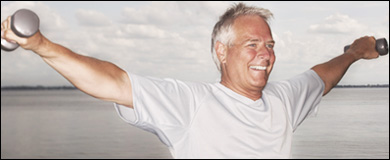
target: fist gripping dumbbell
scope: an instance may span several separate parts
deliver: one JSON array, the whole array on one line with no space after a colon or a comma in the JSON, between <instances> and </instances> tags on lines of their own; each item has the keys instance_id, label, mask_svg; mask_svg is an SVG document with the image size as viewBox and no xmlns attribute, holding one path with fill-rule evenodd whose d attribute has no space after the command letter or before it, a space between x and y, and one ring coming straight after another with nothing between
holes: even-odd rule
<instances>
[{"instance_id":1,"label":"fist gripping dumbbell","mask_svg":"<svg viewBox=\"0 0 390 160\"><path fill-rule=\"evenodd\" d=\"M384 38L379 38L381 39L377 39L376 42L376 50L379 54L380 55L382 56L388 54L388 44L386 39ZM345 52L349 49L350 45L348 45L344 47L344 52Z\"/></svg>"},{"instance_id":2,"label":"fist gripping dumbbell","mask_svg":"<svg viewBox=\"0 0 390 160\"><path fill-rule=\"evenodd\" d=\"M38 31L39 27L39 19L37 15L33 12L30 10L24 9L20 9L13 14L11 18L11 23L10 25L12 30L17 36L22 37L30 37L32 36ZM1 39L1 49L7 51L11 51L15 50L15 49L20 46L16 43L14 43L4 40L6 39Z\"/></svg>"}]
</instances>

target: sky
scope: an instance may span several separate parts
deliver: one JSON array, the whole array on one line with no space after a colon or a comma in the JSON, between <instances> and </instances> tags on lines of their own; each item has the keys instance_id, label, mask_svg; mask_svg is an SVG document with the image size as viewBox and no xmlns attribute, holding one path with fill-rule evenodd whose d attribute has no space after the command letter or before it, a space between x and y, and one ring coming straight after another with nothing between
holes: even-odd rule
<instances>
[{"instance_id":1,"label":"sky","mask_svg":"<svg viewBox=\"0 0 390 160\"><path fill-rule=\"evenodd\" d=\"M93 1L83 2L76 1L68 2L58 2L54 1L34 2L1 1L1 21L5 20L8 15L12 15L17 9L28 8L37 13L40 19L40 29L43 35L53 42L60 44L80 54L111 62L123 69L133 74L163 78L172 78L185 81L206 82L214 83L219 81L220 74L212 60L210 49L211 44L211 32L220 15L229 7L236 2L144 2L109 2ZM244 3L268 9L274 14L274 18L269 22L275 42L275 49L276 61L272 72L269 81L277 81L290 78L309 69L315 65L325 62L343 53L344 46L351 43L356 39L366 35L389 39L389 1L377 2L373 1L343 2L245 2ZM1 86L28 85L42 85L46 86L71 85L68 81L48 65L35 53L18 48L12 52L1 51ZM361 60L352 65L339 84L389 84L389 54L373 60Z\"/></svg>"}]
</instances>

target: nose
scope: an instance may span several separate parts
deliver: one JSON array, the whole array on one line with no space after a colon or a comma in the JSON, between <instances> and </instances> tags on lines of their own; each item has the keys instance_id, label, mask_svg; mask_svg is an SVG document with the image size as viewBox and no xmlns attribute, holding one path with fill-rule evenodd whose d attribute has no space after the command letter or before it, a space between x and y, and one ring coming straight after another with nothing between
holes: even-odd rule
<instances>
[{"instance_id":1,"label":"nose","mask_svg":"<svg viewBox=\"0 0 390 160\"><path fill-rule=\"evenodd\" d=\"M262 59L269 60L273 51L271 50L273 49L267 48L266 43L262 48L261 46L257 52L257 54L258 58Z\"/></svg>"}]
</instances>

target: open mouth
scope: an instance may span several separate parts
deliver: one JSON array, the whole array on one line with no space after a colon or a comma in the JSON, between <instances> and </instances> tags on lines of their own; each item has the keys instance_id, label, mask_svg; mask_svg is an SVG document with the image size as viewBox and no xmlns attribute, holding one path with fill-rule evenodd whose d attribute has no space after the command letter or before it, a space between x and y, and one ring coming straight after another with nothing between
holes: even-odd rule
<instances>
[{"instance_id":1,"label":"open mouth","mask_svg":"<svg viewBox=\"0 0 390 160\"><path fill-rule=\"evenodd\" d=\"M259 70L266 70L267 67L265 66L250 66L250 69Z\"/></svg>"}]
</instances>

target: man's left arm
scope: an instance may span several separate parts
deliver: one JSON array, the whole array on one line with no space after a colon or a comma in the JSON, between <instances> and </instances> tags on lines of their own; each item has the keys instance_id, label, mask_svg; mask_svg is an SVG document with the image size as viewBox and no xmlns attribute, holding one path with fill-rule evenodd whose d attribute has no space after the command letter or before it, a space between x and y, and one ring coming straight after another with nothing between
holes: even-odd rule
<instances>
[{"instance_id":1,"label":"man's left arm","mask_svg":"<svg viewBox=\"0 0 390 160\"><path fill-rule=\"evenodd\" d=\"M327 94L341 79L351 65L358 60L363 59L370 59L377 58L379 55L375 48L376 41L374 37L369 37L365 36L354 41L350 48L343 54L330 60L330 61L317 65L312 68L319 76L323 80L325 85L325 89L323 95L323 96Z\"/></svg>"}]
</instances>

